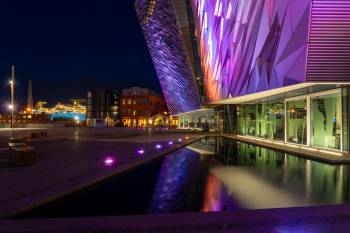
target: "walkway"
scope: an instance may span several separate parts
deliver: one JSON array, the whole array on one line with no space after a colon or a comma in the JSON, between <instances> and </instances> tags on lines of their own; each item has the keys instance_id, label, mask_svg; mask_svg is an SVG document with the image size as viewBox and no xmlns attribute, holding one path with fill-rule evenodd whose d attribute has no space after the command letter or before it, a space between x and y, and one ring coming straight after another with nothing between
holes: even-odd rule
<instances>
[{"instance_id":1,"label":"walkway","mask_svg":"<svg viewBox=\"0 0 350 233\"><path fill-rule=\"evenodd\" d=\"M56 138L52 131L49 131L52 136L48 138L36 139L29 142L37 151L38 157L38 162L34 166L16 167L9 167L6 161L8 151L0 151L0 218L12 216L58 198L64 195L88 186L112 176L125 172L132 168L139 166L186 145L200 136L199 134L154 133L150 132L130 135L124 134L124 138L115 137L122 133L118 133L118 129L110 130L108 128L105 133L104 130L99 130L99 136L89 133L73 136L69 130L67 136L61 135ZM162 149L156 149L156 144L162 144ZM143 154L137 152L141 149L145 150ZM111 135L107 134L106 132L113 132L116 134ZM170 141L174 141L172 145L167 144ZM180 137L183 142L177 142ZM188 135L188 139L184 138Z\"/></svg>"}]
</instances>

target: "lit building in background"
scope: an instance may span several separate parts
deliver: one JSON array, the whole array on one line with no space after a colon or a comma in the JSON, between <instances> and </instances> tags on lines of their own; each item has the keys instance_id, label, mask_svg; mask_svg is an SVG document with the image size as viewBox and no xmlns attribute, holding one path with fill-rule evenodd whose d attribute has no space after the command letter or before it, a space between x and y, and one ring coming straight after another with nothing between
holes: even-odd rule
<instances>
[{"instance_id":1,"label":"lit building in background","mask_svg":"<svg viewBox=\"0 0 350 233\"><path fill-rule=\"evenodd\" d=\"M122 90L121 96L120 107L121 120L123 126L132 127L142 127L153 126L170 125L170 120L168 110L165 101L161 95L151 90L146 88L133 87L131 88ZM177 123L175 119L171 119L171 121Z\"/></svg>"},{"instance_id":2,"label":"lit building in background","mask_svg":"<svg viewBox=\"0 0 350 233\"><path fill-rule=\"evenodd\" d=\"M179 53L178 48L186 52L184 44L186 33L182 32L179 25L184 25L186 20L190 31L195 31L193 38L198 41L198 49L208 103L201 105L215 110L214 119L218 131L256 138L262 138L293 145L339 151L349 151L349 129L350 39L348 34L350 26L350 1L274 0L267 1L261 0L252 1L240 0L167 0L145 1L137 0L135 5L156 70L161 83L165 80L177 79L180 87L183 81L185 87L191 75L178 75L177 70L168 67L185 68L191 67L190 62L180 62L186 53ZM192 106L189 111L177 111L180 127L196 128L202 121L202 116L198 116L199 111ZM178 4L187 5L187 16L177 9ZM183 98L184 106L191 103L191 98L196 102L198 97ZM167 40L168 32L175 32L174 40ZM178 99L166 98L169 106ZM162 86L164 91L173 87ZM164 76L162 70L170 71ZM185 97L187 93L177 92ZM173 26L176 20L178 26ZM196 79L193 75L191 82ZM165 59L163 53L168 54Z\"/></svg>"},{"instance_id":3,"label":"lit building in background","mask_svg":"<svg viewBox=\"0 0 350 233\"><path fill-rule=\"evenodd\" d=\"M35 110L36 112L40 113L44 112L42 113L49 113L50 109L49 111L49 107L45 106L47 105L47 102L45 101L37 101L35 104L33 112Z\"/></svg>"},{"instance_id":4,"label":"lit building in background","mask_svg":"<svg viewBox=\"0 0 350 233\"><path fill-rule=\"evenodd\" d=\"M70 101L72 103L67 104L59 103L55 105L55 106L51 108L46 106L48 102L42 101L40 101L36 102L34 109L32 110L32 114L45 114L49 115L51 120L69 120L76 119L78 116L79 121L84 121L86 118L86 100L84 99L74 99ZM22 113L26 114L30 113L27 108L27 110L22 112Z\"/></svg>"},{"instance_id":5,"label":"lit building in background","mask_svg":"<svg viewBox=\"0 0 350 233\"><path fill-rule=\"evenodd\" d=\"M18 127L26 127L28 123L29 124L34 124L51 123L50 115L43 113L37 114L39 113L35 113L24 111L18 113L13 116L13 127L17 128ZM9 114L1 114L0 117L0 121L1 127L7 127L10 125L11 121L11 115Z\"/></svg>"},{"instance_id":6,"label":"lit building in background","mask_svg":"<svg viewBox=\"0 0 350 233\"><path fill-rule=\"evenodd\" d=\"M86 100L84 99L73 99L70 104L65 104L59 103L54 106L54 107L49 109L48 114L49 114L51 119L53 120L57 120L62 119L60 120L71 119L77 119L81 122L86 120Z\"/></svg>"},{"instance_id":7,"label":"lit building in background","mask_svg":"<svg viewBox=\"0 0 350 233\"><path fill-rule=\"evenodd\" d=\"M65 104L59 103L51 108L47 106L47 102L43 101L37 101L32 109L28 104L25 109L15 114L13 118L14 127L26 127L26 124L40 124L53 123L57 122L64 123L69 126L79 124L79 125L84 124L86 117L86 105L85 107L86 99L72 99L70 104ZM0 114L0 124L9 124L11 121L11 116L8 114Z\"/></svg>"},{"instance_id":8,"label":"lit building in background","mask_svg":"<svg viewBox=\"0 0 350 233\"><path fill-rule=\"evenodd\" d=\"M107 126L111 127L115 126L119 124L119 93L115 91L97 89L95 90L90 90L87 95L87 101L86 118L87 126L94 127Z\"/></svg>"}]
</instances>

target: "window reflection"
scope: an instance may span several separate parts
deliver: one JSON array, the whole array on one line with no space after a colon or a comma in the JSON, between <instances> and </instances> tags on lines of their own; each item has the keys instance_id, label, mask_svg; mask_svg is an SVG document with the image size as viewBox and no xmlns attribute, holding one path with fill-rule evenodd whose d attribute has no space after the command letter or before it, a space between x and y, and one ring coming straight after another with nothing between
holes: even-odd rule
<instances>
[{"instance_id":1,"label":"window reflection","mask_svg":"<svg viewBox=\"0 0 350 233\"><path fill-rule=\"evenodd\" d=\"M311 98L311 114L312 136L312 145L314 146L330 148L337 149L341 150L341 103L340 94L332 94L321 96Z\"/></svg>"},{"instance_id":2,"label":"window reflection","mask_svg":"<svg viewBox=\"0 0 350 233\"><path fill-rule=\"evenodd\" d=\"M242 135L249 135L278 140L284 140L284 103L262 103L264 104L248 105L240 105L237 109L238 129L238 133Z\"/></svg>"},{"instance_id":3,"label":"window reflection","mask_svg":"<svg viewBox=\"0 0 350 233\"><path fill-rule=\"evenodd\" d=\"M287 102L287 141L290 142L302 144L306 144L307 142L307 120L306 97L305 99L290 101Z\"/></svg>"}]
</instances>

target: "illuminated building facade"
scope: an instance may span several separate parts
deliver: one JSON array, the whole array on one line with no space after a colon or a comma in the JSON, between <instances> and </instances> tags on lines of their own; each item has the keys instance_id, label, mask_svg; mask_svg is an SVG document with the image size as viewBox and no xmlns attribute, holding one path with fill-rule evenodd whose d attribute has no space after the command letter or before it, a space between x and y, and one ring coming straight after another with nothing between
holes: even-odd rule
<instances>
[{"instance_id":1,"label":"illuminated building facade","mask_svg":"<svg viewBox=\"0 0 350 233\"><path fill-rule=\"evenodd\" d=\"M193 0L193 5L196 21L196 28L199 40L202 65L205 75L205 81L208 98L213 101L255 93L296 84L312 82L349 82L349 38L348 34L350 16L349 7L349 1L304 0L300 1L284 0L278 0L266 1L262 0L250 1L239 1L223 0L213 1Z\"/></svg>"},{"instance_id":2,"label":"illuminated building facade","mask_svg":"<svg viewBox=\"0 0 350 233\"><path fill-rule=\"evenodd\" d=\"M118 92L100 89L96 89L94 90L90 90L87 95L87 103L86 118L87 126L92 127L102 127L107 126L111 127L115 126L119 124L119 99L120 95Z\"/></svg>"},{"instance_id":3,"label":"illuminated building facade","mask_svg":"<svg viewBox=\"0 0 350 233\"><path fill-rule=\"evenodd\" d=\"M187 6L180 1L160 0L135 0L135 7L154 65L158 77L160 82L167 105L171 115L194 110L200 108L200 95L197 83L201 78L200 74L196 75L194 56L194 51L192 46L191 35L187 18L183 20L187 15ZM177 18L176 13L181 14L182 17ZM196 67L200 69L199 63Z\"/></svg>"},{"instance_id":4,"label":"illuminated building facade","mask_svg":"<svg viewBox=\"0 0 350 233\"><path fill-rule=\"evenodd\" d=\"M80 121L85 121L86 119L86 105L82 105L86 103L86 99L72 99L70 104L57 103L54 107L50 108L46 106L47 102L43 101L40 101L36 102L35 107L31 110L27 108L26 111L23 111L22 114L31 114L31 113L35 115L42 114L46 114L52 120L61 120L59 121L68 120L73 120L77 118Z\"/></svg>"},{"instance_id":5,"label":"illuminated building facade","mask_svg":"<svg viewBox=\"0 0 350 233\"><path fill-rule=\"evenodd\" d=\"M146 88L133 87L131 88L122 90L120 105L120 110L122 125L129 127L144 127L162 125L169 125L169 115L167 107L165 102L162 96L155 92L151 90Z\"/></svg>"},{"instance_id":6,"label":"illuminated building facade","mask_svg":"<svg viewBox=\"0 0 350 233\"><path fill-rule=\"evenodd\" d=\"M304 146L311 148L322 148L332 151L349 151L349 130L350 40L350 1L346 0L333 1L325 0L256 0L252 1L240 0L182 0L183 4L187 4L190 13L194 19L195 35L198 42L198 49L208 103L215 109L215 119L218 130L247 137L270 139L274 141L281 141L289 145ZM176 10L168 11L161 4L175 6L177 1L161 0L155 2L154 9L142 24L144 29L162 20L157 18L171 13L176 18L182 18ZM186 113L179 114L179 125L197 125L193 117L181 117L196 112L192 109ZM155 64L159 57L151 52ZM176 59L169 59L163 62L172 64ZM194 26L189 19L189 27ZM150 44L146 34L146 42Z\"/></svg>"},{"instance_id":7,"label":"illuminated building facade","mask_svg":"<svg viewBox=\"0 0 350 233\"><path fill-rule=\"evenodd\" d=\"M47 123L51 123L51 120L49 115L44 113L39 114L28 112L20 112L22 113L15 114L13 118L14 126L14 127L18 128L25 127L29 124ZM2 127L8 127L11 123L11 115L7 114L3 115L4 114L0 115L0 123Z\"/></svg>"}]
</instances>

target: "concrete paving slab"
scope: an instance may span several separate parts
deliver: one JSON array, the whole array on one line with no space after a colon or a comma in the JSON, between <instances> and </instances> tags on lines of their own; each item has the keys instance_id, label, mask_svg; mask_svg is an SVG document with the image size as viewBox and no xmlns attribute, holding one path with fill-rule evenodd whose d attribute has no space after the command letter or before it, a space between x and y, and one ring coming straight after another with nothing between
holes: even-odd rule
<instances>
[{"instance_id":1,"label":"concrete paving slab","mask_svg":"<svg viewBox=\"0 0 350 233\"><path fill-rule=\"evenodd\" d=\"M16 167L4 166L0 168L0 183L2 184L0 188L0 217L8 217L58 198L61 196L97 182L142 164L183 146L199 137L199 134L189 135L190 139L180 143L177 139L185 136L182 134L165 134L149 133L142 135L133 136L126 139L104 139L94 140L91 134L85 132L83 137L76 139L70 136L71 131L67 131L67 138L63 138L52 140L32 140L28 142L36 149L38 154L38 163L32 166ZM103 162L107 157L112 157L115 161L114 165L108 166ZM162 143L164 146L161 151L155 148L156 143ZM142 156L138 156L137 149L142 148L146 151ZM7 151L0 151L0 157L6 157ZM169 140L174 141L174 145L167 145ZM117 136L117 131L106 130L109 132L114 132Z\"/></svg>"}]
</instances>

